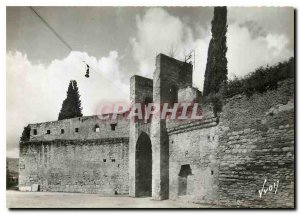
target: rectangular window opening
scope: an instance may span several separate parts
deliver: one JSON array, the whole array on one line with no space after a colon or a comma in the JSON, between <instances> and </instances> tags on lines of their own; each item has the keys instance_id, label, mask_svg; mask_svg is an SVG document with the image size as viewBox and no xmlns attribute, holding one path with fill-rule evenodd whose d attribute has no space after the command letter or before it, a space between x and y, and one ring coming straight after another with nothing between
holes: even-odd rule
<instances>
[{"instance_id":1,"label":"rectangular window opening","mask_svg":"<svg viewBox=\"0 0 300 214\"><path fill-rule=\"evenodd\" d=\"M75 132L78 133L79 132L79 128L75 128Z\"/></svg>"},{"instance_id":2,"label":"rectangular window opening","mask_svg":"<svg viewBox=\"0 0 300 214\"><path fill-rule=\"evenodd\" d=\"M37 129L33 129L33 135L37 135Z\"/></svg>"},{"instance_id":3,"label":"rectangular window opening","mask_svg":"<svg viewBox=\"0 0 300 214\"><path fill-rule=\"evenodd\" d=\"M50 134L52 132L49 130L47 130L47 134Z\"/></svg>"},{"instance_id":4,"label":"rectangular window opening","mask_svg":"<svg viewBox=\"0 0 300 214\"><path fill-rule=\"evenodd\" d=\"M106 162L106 159L103 159L103 162Z\"/></svg>"},{"instance_id":5,"label":"rectangular window opening","mask_svg":"<svg viewBox=\"0 0 300 214\"><path fill-rule=\"evenodd\" d=\"M115 162L115 159L112 159L111 162Z\"/></svg>"},{"instance_id":6,"label":"rectangular window opening","mask_svg":"<svg viewBox=\"0 0 300 214\"><path fill-rule=\"evenodd\" d=\"M61 129L61 134L64 134L64 129Z\"/></svg>"},{"instance_id":7,"label":"rectangular window opening","mask_svg":"<svg viewBox=\"0 0 300 214\"><path fill-rule=\"evenodd\" d=\"M111 126L111 130L114 131L115 131L115 126L116 128L117 124L110 124Z\"/></svg>"}]
</instances>

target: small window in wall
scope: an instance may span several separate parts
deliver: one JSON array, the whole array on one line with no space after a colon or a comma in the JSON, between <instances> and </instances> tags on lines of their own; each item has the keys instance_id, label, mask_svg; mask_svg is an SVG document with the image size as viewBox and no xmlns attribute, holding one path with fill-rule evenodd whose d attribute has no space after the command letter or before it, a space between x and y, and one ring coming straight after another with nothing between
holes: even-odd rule
<instances>
[{"instance_id":1,"label":"small window in wall","mask_svg":"<svg viewBox=\"0 0 300 214\"><path fill-rule=\"evenodd\" d=\"M95 132L100 132L100 129L98 124L96 124L95 127Z\"/></svg>"},{"instance_id":2,"label":"small window in wall","mask_svg":"<svg viewBox=\"0 0 300 214\"><path fill-rule=\"evenodd\" d=\"M106 159L103 159L103 162L106 162Z\"/></svg>"},{"instance_id":3,"label":"small window in wall","mask_svg":"<svg viewBox=\"0 0 300 214\"><path fill-rule=\"evenodd\" d=\"M75 128L75 132L78 133L79 132L79 128Z\"/></svg>"},{"instance_id":4,"label":"small window in wall","mask_svg":"<svg viewBox=\"0 0 300 214\"><path fill-rule=\"evenodd\" d=\"M214 173L214 171L211 171L211 175L215 174Z\"/></svg>"},{"instance_id":5,"label":"small window in wall","mask_svg":"<svg viewBox=\"0 0 300 214\"><path fill-rule=\"evenodd\" d=\"M111 126L111 130L114 131L115 131L115 127L116 129L117 124L110 124Z\"/></svg>"},{"instance_id":6,"label":"small window in wall","mask_svg":"<svg viewBox=\"0 0 300 214\"><path fill-rule=\"evenodd\" d=\"M151 97L146 97L144 101L145 106L148 106L148 104L153 102Z\"/></svg>"},{"instance_id":7,"label":"small window in wall","mask_svg":"<svg viewBox=\"0 0 300 214\"><path fill-rule=\"evenodd\" d=\"M111 159L111 162L115 162L115 159Z\"/></svg>"},{"instance_id":8,"label":"small window in wall","mask_svg":"<svg viewBox=\"0 0 300 214\"><path fill-rule=\"evenodd\" d=\"M64 129L61 129L61 134L64 134Z\"/></svg>"},{"instance_id":9,"label":"small window in wall","mask_svg":"<svg viewBox=\"0 0 300 214\"><path fill-rule=\"evenodd\" d=\"M47 130L46 134L50 134L52 132L49 130Z\"/></svg>"},{"instance_id":10,"label":"small window in wall","mask_svg":"<svg viewBox=\"0 0 300 214\"><path fill-rule=\"evenodd\" d=\"M33 135L37 135L37 129L33 129Z\"/></svg>"}]
</instances>

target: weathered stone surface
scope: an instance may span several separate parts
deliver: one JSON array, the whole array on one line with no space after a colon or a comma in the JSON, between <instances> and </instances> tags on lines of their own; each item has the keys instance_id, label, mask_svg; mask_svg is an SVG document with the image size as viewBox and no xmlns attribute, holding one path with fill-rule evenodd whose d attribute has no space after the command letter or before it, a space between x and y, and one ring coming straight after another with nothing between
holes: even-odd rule
<instances>
[{"instance_id":1,"label":"weathered stone surface","mask_svg":"<svg viewBox=\"0 0 300 214\"><path fill-rule=\"evenodd\" d=\"M158 104L178 102L178 89L183 88L188 86L192 86L192 67L190 64L182 62L161 54L156 57L156 68L153 77L153 101ZM169 137L167 131L166 120L158 117L153 117L151 124L151 137L153 157L152 180L152 198L159 200L169 198ZM176 97L172 97L176 91Z\"/></svg>"},{"instance_id":2,"label":"weathered stone surface","mask_svg":"<svg viewBox=\"0 0 300 214\"><path fill-rule=\"evenodd\" d=\"M239 99L232 99L226 103L220 116L220 120L224 126L229 127L227 133L220 133L218 145L218 161L221 163L219 171L219 186L218 193L219 199L218 204L243 207L294 207L294 134L292 134L294 129L294 118L293 93L293 80L285 80L276 91L269 91L262 94L256 94L252 97L248 98L239 96ZM258 190L261 190L265 178L267 188L279 179L279 185L277 193L269 192L260 198ZM240 150L228 149L224 152L230 142L230 136L239 136L238 145L244 149ZM277 109L281 109L270 115L270 109ZM265 122L259 124L256 122L258 119ZM237 176L232 179L233 174Z\"/></svg>"},{"instance_id":3,"label":"weathered stone surface","mask_svg":"<svg viewBox=\"0 0 300 214\"><path fill-rule=\"evenodd\" d=\"M62 120L43 123L30 124L31 131L30 138L31 141L48 141L60 139L73 140L93 139L106 138L112 138L129 137L129 122L123 114L118 114L115 120L104 120L100 119L97 115L93 116L87 116L69 119ZM116 124L115 129L116 130L112 130L111 124ZM78 128L78 132L76 132L75 128ZM50 134L46 134L49 129ZM99 129L96 132L96 127ZM34 133L36 130L36 134Z\"/></svg>"},{"instance_id":4,"label":"weathered stone surface","mask_svg":"<svg viewBox=\"0 0 300 214\"><path fill-rule=\"evenodd\" d=\"M146 135L150 136L150 124L148 120L141 121L139 120L135 121L131 117L129 129L130 133L129 144L129 195L133 197L137 197L139 195L139 191L137 190L136 179L137 174L136 171L136 161L137 143L140 135L143 133ZM152 79L150 79L135 75L135 76L131 77L130 82L130 99L133 105L136 103L145 103L149 98L151 103L153 99L153 83Z\"/></svg>"},{"instance_id":5,"label":"weathered stone surface","mask_svg":"<svg viewBox=\"0 0 300 214\"><path fill-rule=\"evenodd\" d=\"M107 195L124 194L128 194L128 138L117 138L113 139L81 140L70 140L40 141L34 141L20 144L20 161L24 166L23 170L20 167L20 174L19 185L21 190L26 187L33 187L39 183L40 191L74 192L93 193L102 193ZM31 188L30 191L34 190Z\"/></svg>"}]
</instances>

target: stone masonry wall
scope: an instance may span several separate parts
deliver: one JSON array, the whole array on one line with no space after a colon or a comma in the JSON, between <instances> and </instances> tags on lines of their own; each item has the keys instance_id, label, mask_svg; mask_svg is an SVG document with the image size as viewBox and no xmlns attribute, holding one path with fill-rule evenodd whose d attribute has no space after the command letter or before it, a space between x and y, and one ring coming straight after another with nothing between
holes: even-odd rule
<instances>
[{"instance_id":1,"label":"stone masonry wall","mask_svg":"<svg viewBox=\"0 0 300 214\"><path fill-rule=\"evenodd\" d=\"M158 104L171 103L176 101L174 95L177 97L178 89L192 85L192 65L184 62L179 61L162 54L156 56L156 68L153 75L153 101ZM165 119L162 119L158 117L153 117L151 123L151 139L153 156L152 161L153 161L152 176L152 197L158 200L170 198L169 197L169 137L167 131Z\"/></svg>"},{"instance_id":2,"label":"stone masonry wall","mask_svg":"<svg viewBox=\"0 0 300 214\"><path fill-rule=\"evenodd\" d=\"M130 126L128 127L130 135L129 140L129 195L133 197L137 196L139 191L136 186L136 148L138 139L141 133L144 132L150 135L150 125L149 120L135 120L132 116L130 119ZM148 78L142 77L137 75L133 75L130 80L130 99L133 106L136 103L146 104L153 101L153 80Z\"/></svg>"},{"instance_id":3,"label":"stone masonry wall","mask_svg":"<svg viewBox=\"0 0 300 214\"><path fill-rule=\"evenodd\" d=\"M201 103L202 101L202 97L201 93L198 89L191 86L187 86L189 87L181 88L178 91L178 101L179 103L184 102L190 102Z\"/></svg>"},{"instance_id":4,"label":"stone masonry wall","mask_svg":"<svg viewBox=\"0 0 300 214\"><path fill-rule=\"evenodd\" d=\"M262 94L256 94L249 98L245 96L239 95L227 100L220 115L219 134L219 160L220 164L219 175L219 190L218 192L220 204L228 206L249 207L294 207L294 141L294 80L290 79L280 83L280 87L276 90L268 91ZM264 194L264 192L260 198L259 193L266 178L266 182L264 188L271 190ZM277 191L275 195L275 188L277 185L277 181L279 182Z\"/></svg>"},{"instance_id":5,"label":"stone masonry wall","mask_svg":"<svg viewBox=\"0 0 300 214\"><path fill-rule=\"evenodd\" d=\"M255 94L249 98L243 95L238 95L225 101L222 111L218 118L214 118L211 107L203 106L204 117L202 121L195 121L183 123L167 122L169 138L169 183L170 199L192 201L196 203L209 203L232 207L294 207L294 93L294 79L282 81L277 90L268 91L262 94ZM264 188L273 190L259 196L259 192L262 188L265 179L267 179ZM188 164L191 171L186 177L181 175L182 169L187 168ZM276 188L278 179L280 184L275 195L274 182Z\"/></svg>"},{"instance_id":6,"label":"stone masonry wall","mask_svg":"<svg viewBox=\"0 0 300 214\"><path fill-rule=\"evenodd\" d=\"M170 193L170 199L177 200L183 200L198 203L217 203L218 195L217 197L218 183L218 164L216 156L216 151L218 142L218 138L216 137L217 125L217 119L213 117L197 122L195 122L178 127L169 130L170 148L170 181L169 185ZM190 166L191 172L185 179L186 184L180 184L180 173L184 166ZM180 194L181 188L185 188L185 194Z\"/></svg>"},{"instance_id":7,"label":"stone masonry wall","mask_svg":"<svg viewBox=\"0 0 300 214\"><path fill-rule=\"evenodd\" d=\"M75 118L48 122L42 123L30 124L31 131L30 136L30 141L47 141L59 139L72 140L76 140L106 138L116 138L129 137L129 127L128 129L129 122L126 118L125 114L118 114L115 120L105 120L99 119L98 115L92 116L79 117ZM50 134L46 134L49 129ZM96 131L96 127L98 127L98 131ZM74 131L78 128L78 132ZM115 126L113 131L113 126Z\"/></svg>"},{"instance_id":8,"label":"stone masonry wall","mask_svg":"<svg viewBox=\"0 0 300 214\"><path fill-rule=\"evenodd\" d=\"M33 187L39 185L40 191L71 192L94 193L98 193L106 195L128 194L129 189L128 185L129 181L128 177L128 138L111 138L109 139L85 140L67 140L39 141L29 142L20 144L20 165L19 186L21 191L37 191Z\"/></svg>"}]
</instances>

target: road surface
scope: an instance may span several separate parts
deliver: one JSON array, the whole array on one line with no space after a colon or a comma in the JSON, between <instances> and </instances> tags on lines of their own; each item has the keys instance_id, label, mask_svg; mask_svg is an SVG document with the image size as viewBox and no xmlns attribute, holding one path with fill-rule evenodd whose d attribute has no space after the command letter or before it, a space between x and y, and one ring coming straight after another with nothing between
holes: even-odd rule
<instances>
[{"instance_id":1,"label":"road surface","mask_svg":"<svg viewBox=\"0 0 300 214\"><path fill-rule=\"evenodd\" d=\"M174 201L170 200L157 201L150 198L134 198L127 196L123 196L105 197L98 194L65 193L49 192L23 192L8 190L6 193L6 204L7 208L214 208L209 205L202 205L191 203Z\"/></svg>"}]
</instances>

